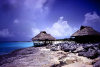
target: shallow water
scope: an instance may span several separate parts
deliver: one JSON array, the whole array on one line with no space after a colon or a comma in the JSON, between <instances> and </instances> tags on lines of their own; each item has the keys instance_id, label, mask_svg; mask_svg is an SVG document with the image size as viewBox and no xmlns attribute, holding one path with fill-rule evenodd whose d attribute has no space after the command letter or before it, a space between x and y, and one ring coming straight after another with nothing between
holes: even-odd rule
<instances>
[{"instance_id":1,"label":"shallow water","mask_svg":"<svg viewBox=\"0 0 100 67\"><path fill-rule=\"evenodd\" d=\"M33 42L0 42L0 55L6 54L13 51L17 49L29 47L33 46Z\"/></svg>"}]
</instances>

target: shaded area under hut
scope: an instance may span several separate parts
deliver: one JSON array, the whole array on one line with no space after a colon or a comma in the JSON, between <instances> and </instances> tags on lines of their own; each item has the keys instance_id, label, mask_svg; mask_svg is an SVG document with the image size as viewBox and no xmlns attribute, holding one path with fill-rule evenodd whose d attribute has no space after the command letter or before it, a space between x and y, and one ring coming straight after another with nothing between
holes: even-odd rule
<instances>
[{"instance_id":1,"label":"shaded area under hut","mask_svg":"<svg viewBox=\"0 0 100 67\"><path fill-rule=\"evenodd\" d=\"M51 43L56 40L54 37L49 34L46 33L46 31L41 31L39 34L32 38L33 43L34 41L34 46L45 46L49 44L53 44Z\"/></svg>"},{"instance_id":2,"label":"shaded area under hut","mask_svg":"<svg viewBox=\"0 0 100 67\"><path fill-rule=\"evenodd\" d=\"M73 34L72 34L71 38L73 38L76 42L85 43L90 43L93 42L91 43L100 42L100 32L99 32L95 30L91 27L87 26L81 26L80 29Z\"/></svg>"}]
</instances>

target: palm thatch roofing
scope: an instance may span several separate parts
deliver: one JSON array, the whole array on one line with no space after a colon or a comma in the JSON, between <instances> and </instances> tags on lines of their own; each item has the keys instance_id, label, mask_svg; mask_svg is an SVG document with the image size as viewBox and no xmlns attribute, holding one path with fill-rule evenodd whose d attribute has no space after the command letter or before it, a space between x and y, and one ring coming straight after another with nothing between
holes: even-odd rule
<instances>
[{"instance_id":1,"label":"palm thatch roofing","mask_svg":"<svg viewBox=\"0 0 100 67\"><path fill-rule=\"evenodd\" d=\"M49 41L56 40L54 37L49 34L46 33L46 31L41 31L39 34L32 38L32 41L38 41L36 40L40 41L51 40Z\"/></svg>"},{"instance_id":2,"label":"palm thatch roofing","mask_svg":"<svg viewBox=\"0 0 100 67\"><path fill-rule=\"evenodd\" d=\"M71 37L82 36L100 36L100 32L99 32L95 30L91 27L87 26L81 26L80 29L73 34L72 35Z\"/></svg>"}]
</instances>

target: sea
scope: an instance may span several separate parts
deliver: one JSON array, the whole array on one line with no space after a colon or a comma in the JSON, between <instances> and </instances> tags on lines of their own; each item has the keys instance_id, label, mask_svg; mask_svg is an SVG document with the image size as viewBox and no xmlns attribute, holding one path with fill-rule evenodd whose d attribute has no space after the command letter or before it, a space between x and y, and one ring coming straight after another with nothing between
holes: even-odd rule
<instances>
[{"instance_id":1,"label":"sea","mask_svg":"<svg viewBox=\"0 0 100 67\"><path fill-rule=\"evenodd\" d=\"M7 54L17 49L25 48L29 47L34 46L33 42L0 42L0 55L1 55Z\"/></svg>"}]
</instances>

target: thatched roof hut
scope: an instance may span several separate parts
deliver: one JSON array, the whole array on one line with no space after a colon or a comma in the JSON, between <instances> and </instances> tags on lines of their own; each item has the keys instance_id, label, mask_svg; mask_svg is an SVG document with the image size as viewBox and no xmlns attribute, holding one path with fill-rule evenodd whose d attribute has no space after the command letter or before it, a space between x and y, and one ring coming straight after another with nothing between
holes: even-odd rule
<instances>
[{"instance_id":1,"label":"thatched roof hut","mask_svg":"<svg viewBox=\"0 0 100 67\"><path fill-rule=\"evenodd\" d=\"M90 35L94 36L92 35L99 36L100 36L100 33L95 30L91 27L87 26L81 26L80 30L76 31L73 35L72 33L72 37L79 36L83 36Z\"/></svg>"},{"instance_id":2,"label":"thatched roof hut","mask_svg":"<svg viewBox=\"0 0 100 67\"><path fill-rule=\"evenodd\" d=\"M91 41L93 42L94 41L100 41L100 32L99 32L95 30L91 27L87 26L81 26L80 29L73 34L72 35L71 37L76 37L74 38L78 41L89 41L87 42Z\"/></svg>"},{"instance_id":3,"label":"thatched roof hut","mask_svg":"<svg viewBox=\"0 0 100 67\"><path fill-rule=\"evenodd\" d=\"M48 35L45 31L41 31L39 34L32 38L33 43L34 41L34 46L45 46L49 44L50 44L54 43L52 41L56 40L54 37L49 34Z\"/></svg>"},{"instance_id":4,"label":"thatched roof hut","mask_svg":"<svg viewBox=\"0 0 100 67\"><path fill-rule=\"evenodd\" d=\"M45 31L41 31L39 34L32 38L33 41L40 41L51 40L49 41L55 40L55 38L49 34L48 35Z\"/></svg>"}]
</instances>

